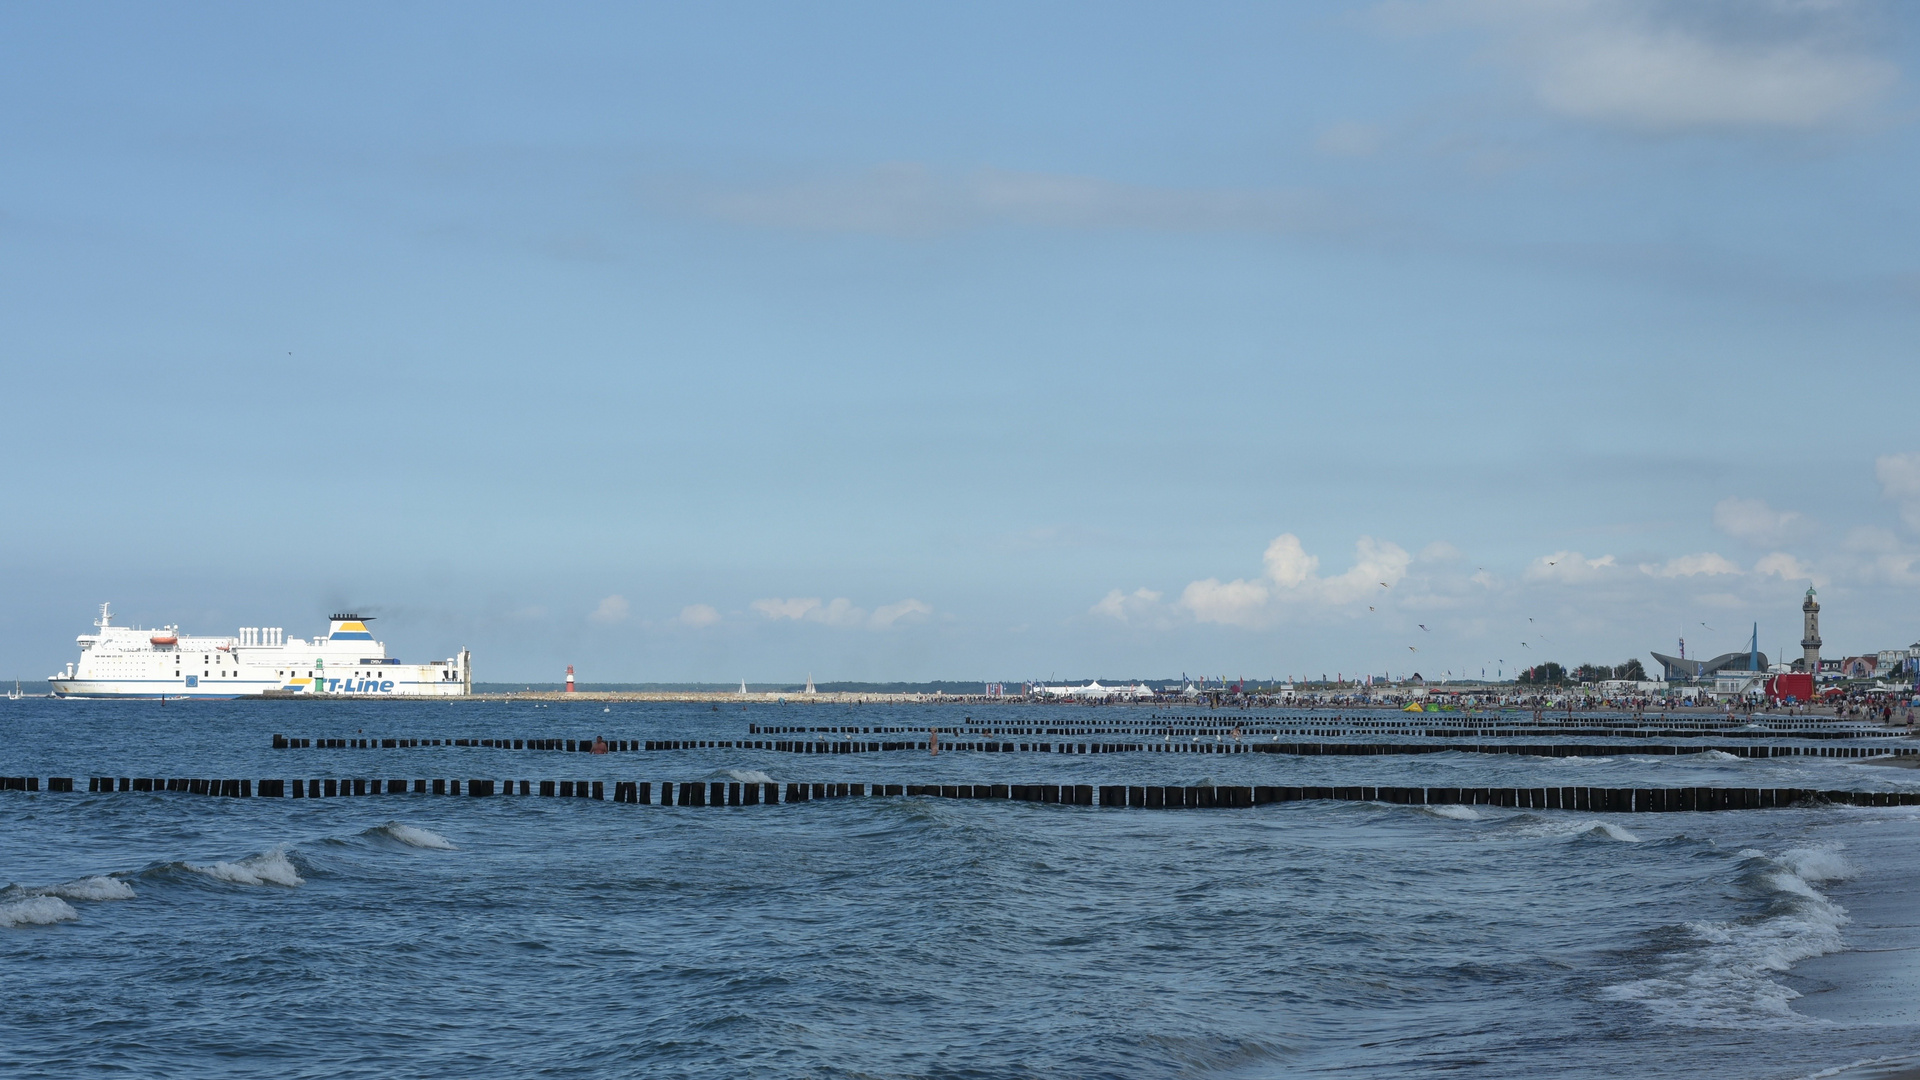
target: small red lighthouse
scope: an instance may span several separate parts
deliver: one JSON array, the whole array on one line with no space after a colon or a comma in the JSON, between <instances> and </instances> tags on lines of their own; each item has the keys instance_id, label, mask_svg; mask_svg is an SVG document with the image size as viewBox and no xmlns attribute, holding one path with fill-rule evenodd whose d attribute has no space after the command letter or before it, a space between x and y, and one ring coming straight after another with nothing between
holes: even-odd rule
<instances>
[{"instance_id":1,"label":"small red lighthouse","mask_svg":"<svg viewBox=\"0 0 1920 1080\"><path fill-rule=\"evenodd\" d=\"M575 677L573 665L569 665L566 671L565 688L565 692L570 694L575 692Z\"/></svg>"}]
</instances>

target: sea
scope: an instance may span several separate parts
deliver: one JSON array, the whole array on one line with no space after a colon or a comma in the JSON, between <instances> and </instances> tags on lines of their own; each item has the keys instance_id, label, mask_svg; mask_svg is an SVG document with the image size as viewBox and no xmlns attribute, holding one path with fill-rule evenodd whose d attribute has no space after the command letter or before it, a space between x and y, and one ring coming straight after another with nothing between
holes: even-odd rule
<instances>
[{"instance_id":1,"label":"sea","mask_svg":"<svg viewBox=\"0 0 1920 1080\"><path fill-rule=\"evenodd\" d=\"M1920 1064L1920 807L1636 814L1333 802L1165 811L922 797L841 798L772 806L688 809L580 799L411 795L300 800L85 791L86 776L529 779L667 781L1448 786L1713 786L1915 790L1920 772L1825 758L1744 759L1721 753L1536 758L1465 753L1345 758L1147 753L1086 755L890 752L837 757L722 748L599 756L472 747L272 750L271 737L743 739L749 727L1025 727L1143 720L1148 709L1057 706L604 703L600 701L0 701L0 775L76 776L80 793L0 791L0 1076L819 1078L1215 1077L1878 1077Z\"/></svg>"}]
</instances>

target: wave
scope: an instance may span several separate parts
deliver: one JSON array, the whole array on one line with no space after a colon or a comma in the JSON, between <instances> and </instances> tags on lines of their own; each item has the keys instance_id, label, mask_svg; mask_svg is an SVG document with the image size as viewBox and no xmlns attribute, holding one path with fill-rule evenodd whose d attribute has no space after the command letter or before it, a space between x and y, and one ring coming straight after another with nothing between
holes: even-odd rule
<instances>
[{"instance_id":1,"label":"wave","mask_svg":"<svg viewBox=\"0 0 1920 1080\"><path fill-rule=\"evenodd\" d=\"M1539 837L1572 837L1610 840L1629 843L1639 843L1641 838L1626 829L1612 822L1594 819L1576 819L1572 820L1537 820L1526 823L1515 830L1521 835Z\"/></svg>"},{"instance_id":2,"label":"wave","mask_svg":"<svg viewBox=\"0 0 1920 1080\"><path fill-rule=\"evenodd\" d=\"M1850 880L1858 876L1859 871L1844 855L1837 846L1826 845L1790 849L1779 856L1779 861L1789 867L1795 875L1808 882L1824 882Z\"/></svg>"},{"instance_id":3,"label":"wave","mask_svg":"<svg viewBox=\"0 0 1920 1080\"><path fill-rule=\"evenodd\" d=\"M1908 1063L1915 1060L1915 1055L1898 1055L1864 1059L1838 1066L1823 1069L1805 1076L1800 1080L1827 1080L1861 1070L1874 1070L1870 1073L1861 1072L1861 1080L1871 1080L1876 1077L1885 1080L1887 1074L1881 1067L1891 1065Z\"/></svg>"},{"instance_id":4,"label":"wave","mask_svg":"<svg viewBox=\"0 0 1920 1080\"><path fill-rule=\"evenodd\" d=\"M77 911L63 899L56 896L42 895L0 904L0 928L10 928L33 925L49 925L63 921L75 920L79 917Z\"/></svg>"},{"instance_id":5,"label":"wave","mask_svg":"<svg viewBox=\"0 0 1920 1080\"><path fill-rule=\"evenodd\" d=\"M458 849L450 840L432 831L408 825L395 820L364 831L360 835L372 838L385 838L407 846L421 849L453 851Z\"/></svg>"},{"instance_id":6,"label":"wave","mask_svg":"<svg viewBox=\"0 0 1920 1080\"><path fill-rule=\"evenodd\" d=\"M1739 756L1718 750L1709 749L1687 756L1695 760L1704 760L1720 762L1739 762L1745 760Z\"/></svg>"},{"instance_id":7,"label":"wave","mask_svg":"<svg viewBox=\"0 0 1920 1080\"><path fill-rule=\"evenodd\" d=\"M773 783L772 778L764 772L757 770L736 770L728 769L725 774L742 783Z\"/></svg>"},{"instance_id":8,"label":"wave","mask_svg":"<svg viewBox=\"0 0 1920 1080\"><path fill-rule=\"evenodd\" d=\"M1463 821L1482 820L1485 816L1470 806L1455 804L1432 804L1419 807L1422 811L1436 817Z\"/></svg>"},{"instance_id":9,"label":"wave","mask_svg":"<svg viewBox=\"0 0 1920 1080\"><path fill-rule=\"evenodd\" d=\"M176 865L190 872L232 884L252 886L273 885L291 888L305 884L287 855L288 845L279 845L271 849L235 862L217 862L205 865L185 862Z\"/></svg>"},{"instance_id":10,"label":"wave","mask_svg":"<svg viewBox=\"0 0 1920 1080\"><path fill-rule=\"evenodd\" d=\"M0 891L0 901L39 897L54 897L66 900L93 901L108 901L134 899L136 895L131 886L117 878L97 875L49 886L29 886L11 885Z\"/></svg>"},{"instance_id":11,"label":"wave","mask_svg":"<svg viewBox=\"0 0 1920 1080\"><path fill-rule=\"evenodd\" d=\"M1604 999L1637 1002L1650 1010L1659 1020L1683 1026L1719 1028L1759 1028L1791 1023L1814 1025L1822 1022L1794 1013L1789 1004L1799 993L1773 980L1796 963L1843 949L1841 930L1851 921L1845 910L1818 890L1817 883L1847 879L1857 872L1837 847L1792 848L1773 856L1751 849L1741 851L1740 883L1762 906L1757 914L1724 922L1690 922L1683 925L1692 946L1664 961L1656 975L1604 988Z\"/></svg>"}]
</instances>

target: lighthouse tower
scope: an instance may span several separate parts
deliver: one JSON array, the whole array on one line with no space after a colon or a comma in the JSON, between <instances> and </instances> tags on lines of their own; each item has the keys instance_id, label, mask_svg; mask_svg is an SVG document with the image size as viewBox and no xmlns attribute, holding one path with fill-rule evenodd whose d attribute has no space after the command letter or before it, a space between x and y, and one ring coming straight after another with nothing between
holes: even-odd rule
<instances>
[{"instance_id":1,"label":"lighthouse tower","mask_svg":"<svg viewBox=\"0 0 1920 1080\"><path fill-rule=\"evenodd\" d=\"M1802 606L1803 614L1803 637L1801 644L1803 651L1802 665L1805 671L1813 674L1817 679L1820 668L1820 648L1822 644L1819 632L1819 616L1820 606L1815 598L1815 590L1810 585Z\"/></svg>"},{"instance_id":2,"label":"lighthouse tower","mask_svg":"<svg viewBox=\"0 0 1920 1080\"><path fill-rule=\"evenodd\" d=\"M566 672L565 683L565 692L570 694L575 692L575 675L573 665L568 665Z\"/></svg>"}]
</instances>

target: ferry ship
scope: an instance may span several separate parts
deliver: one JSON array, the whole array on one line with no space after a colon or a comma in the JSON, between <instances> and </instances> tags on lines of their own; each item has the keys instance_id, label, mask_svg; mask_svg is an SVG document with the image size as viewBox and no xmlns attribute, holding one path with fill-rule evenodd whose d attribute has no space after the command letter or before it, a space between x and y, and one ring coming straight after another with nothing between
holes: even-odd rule
<instances>
[{"instance_id":1,"label":"ferry ship","mask_svg":"<svg viewBox=\"0 0 1920 1080\"><path fill-rule=\"evenodd\" d=\"M372 620L353 613L332 614L327 634L308 640L286 637L283 628L247 627L230 637L185 635L174 625L151 631L113 625L110 605L102 604L95 632L78 636L81 658L49 678L54 697L225 698L290 694L349 696L463 696L471 693L470 652L464 649L453 658L406 665L389 656L366 625Z\"/></svg>"}]
</instances>

